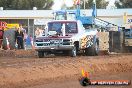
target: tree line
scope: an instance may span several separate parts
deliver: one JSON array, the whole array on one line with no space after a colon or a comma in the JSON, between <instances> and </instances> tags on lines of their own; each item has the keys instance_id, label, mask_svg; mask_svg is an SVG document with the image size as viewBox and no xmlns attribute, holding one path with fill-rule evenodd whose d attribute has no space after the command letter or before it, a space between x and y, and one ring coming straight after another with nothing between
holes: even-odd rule
<instances>
[{"instance_id":1,"label":"tree line","mask_svg":"<svg viewBox=\"0 0 132 88\"><path fill-rule=\"evenodd\" d=\"M120 1L116 1L115 4L117 8L132 8L132 0L118 0Z\"/></svg>"},{"instance_id":2,"label":"tree line","mask_svg":"<svg viewBox=\"0 0 132 88\"><path fill-rule=\"evenodd\" d=\"M0 7L2 7L7 10L31 10L34 8L32 7L37 7L38 10L42 10L46 9L47 10L51 9L51 8L54 3L53 1L55 0L0 0ZM132 0L120 0L115 2L115 6L118 8L132 8ZM104 0L96 0L96 7L99 9L105 9L109 3L108 1ZM93 0L85 0L85 8L88 9L92 8L93 2ZM81 0L81 7L83 10L84 6L84 0Z\"/></svg>"},{"instance_id":3,"label":"tree line","mask_svg":"<svg viewBox=\"0 0 132 88\"><path fill-rule=\"evenodd\" d=\"M34 8L32 7L36 7L40 10L45 9L51 9L51 7L53 3L53 1L51 0L0 0L0 7L2 7L7 10L31 10Z\"/></svg>"}]
</instances>

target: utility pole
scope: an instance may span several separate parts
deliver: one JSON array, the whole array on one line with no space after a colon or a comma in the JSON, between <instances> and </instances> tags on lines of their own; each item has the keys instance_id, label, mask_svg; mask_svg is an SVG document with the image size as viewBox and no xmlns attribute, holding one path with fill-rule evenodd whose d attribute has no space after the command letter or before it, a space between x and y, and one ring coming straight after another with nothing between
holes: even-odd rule
<instances>
[{"instance_id":1,"label":"utility pole","mask_svg":"<svg viewBox=\"0 0 132 88\"><path fill-rule=\"evenodd\" d=\"M97 16L97 11L96 4L96 0L93 0L93 8L92 6L93 9L92 16L95 17Z\"/></svg>"}]
</instances>

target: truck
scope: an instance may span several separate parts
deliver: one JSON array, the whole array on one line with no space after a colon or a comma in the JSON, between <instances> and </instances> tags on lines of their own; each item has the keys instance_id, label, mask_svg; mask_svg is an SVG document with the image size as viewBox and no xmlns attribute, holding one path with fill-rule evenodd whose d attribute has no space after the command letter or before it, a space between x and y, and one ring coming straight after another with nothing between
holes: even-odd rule
<instances>
[{"instance_id":1,"label":"truck","mask_svg":"<svg viewBox=\"0 0 132 88\"><path fill-rule=\"evenodd\" d=\"M92 11L91 16L87 16L81 11L80 7L80 1L79 0L75 0L75 1L79 1L79 2L75 3L74 3L76 8L73 10L65 10L67 9L63 10L58 10L53 12L54 20L79 20L83 23L82 24L84 27L85 28L87 29L87 27L95 28L95 27L99 29L99 30L103 29L105 31L109 31L107 27L110 25L116 26L120 28L119 26L107 21L105 21L97 17L97 16L96 1L93 2Z\"/></svg>"},{"instance_id":2,"label":"truck","mask_svg":"<svg viewBox=\"0 0 132 88\"><path fill-rule=\"evenodd\" d=\"M99 51L99 44L98 31L95 29L88 29L86 30L83 26L81 21L79 20L54 20L49 22L48 22L46 27L44 36L40 37L37 37L35 40L35 49L38 53L39 58L43 58L44 57L48 55L46 54L54 53L52 54L60 53L67 54L73 57L77 56L78 53L82 51L85 55L91 55L93 56L98 55Z\"/></svg>"},{"instance_id":3,"label":"truck","mask_svg":"<svg viewBox=\"0 0 132 88\"><path fill-rule=\"evenodd\" d=\"M95 22L94 23L95 16L96 15L92 14L92 16L88 16L82 15L82 12L80 10L80 3L76 4L76 9L74 10L58 10L53 12L54 16L54 20L80 20L81 21L83 26L85 27L83 28L87 28L89 26L93 27L93 26ZM94 8L92 13L95 13L96 13L96 9L95 11Z\"/></svg>"}]
</instances>

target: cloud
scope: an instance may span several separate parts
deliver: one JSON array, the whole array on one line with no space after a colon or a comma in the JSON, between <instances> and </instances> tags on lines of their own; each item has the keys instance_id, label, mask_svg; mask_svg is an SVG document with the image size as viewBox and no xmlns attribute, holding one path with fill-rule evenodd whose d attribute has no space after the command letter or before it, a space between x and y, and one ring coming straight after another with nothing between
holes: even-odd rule
<instances>
[{"instance_id":1,"label":"cloud","mask_svg":"<svg viewBox=\"0 0 132 88\"><path fill-rule=\"evenodd\" d=\"M52 10L60 10L65 3L66 7L72 7L74 5L74 1L72 0L54 0L54 3L52 7Z\"/></svg>"},{"instance_id":2,"label":"cloud","mask_svg":"<svg viewBox=\"0 0 132 88\"><path fill-rule=\"evenodd\" d=\"M67 7L72 7L74 3L74 1L72 0L65 0L65 3Z\"/></svg>"}]
</instances>

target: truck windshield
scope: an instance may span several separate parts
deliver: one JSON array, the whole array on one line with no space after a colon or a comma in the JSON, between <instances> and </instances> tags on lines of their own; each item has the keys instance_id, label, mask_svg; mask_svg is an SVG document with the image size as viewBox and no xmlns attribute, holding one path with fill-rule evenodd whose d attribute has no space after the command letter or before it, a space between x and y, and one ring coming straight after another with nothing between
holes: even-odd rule
<instances>
[{"instance_id":1,"label":"truck windshield","mask_svg":"<svg viewBox=\"0 0 132 88\"><path fill-rule=\"evenodd\" d=\"M49 23L48 24L48 31L56 31L58 33L62 33L62 26L64 23L65 27L65 33L77 33L78 31L77 30L77 26L76 22L51 22Z\"/></svg>"},{"instance_id":2,"label":"truck windshield","mask_svg":"<svg viewBox=\"0 0 132 88\"><path fill-rule=\"evenodd\" d=\"M67 19L65 14L56 14L55 19L56 20L66 20Z\"/></svg>"}]
</instances>

